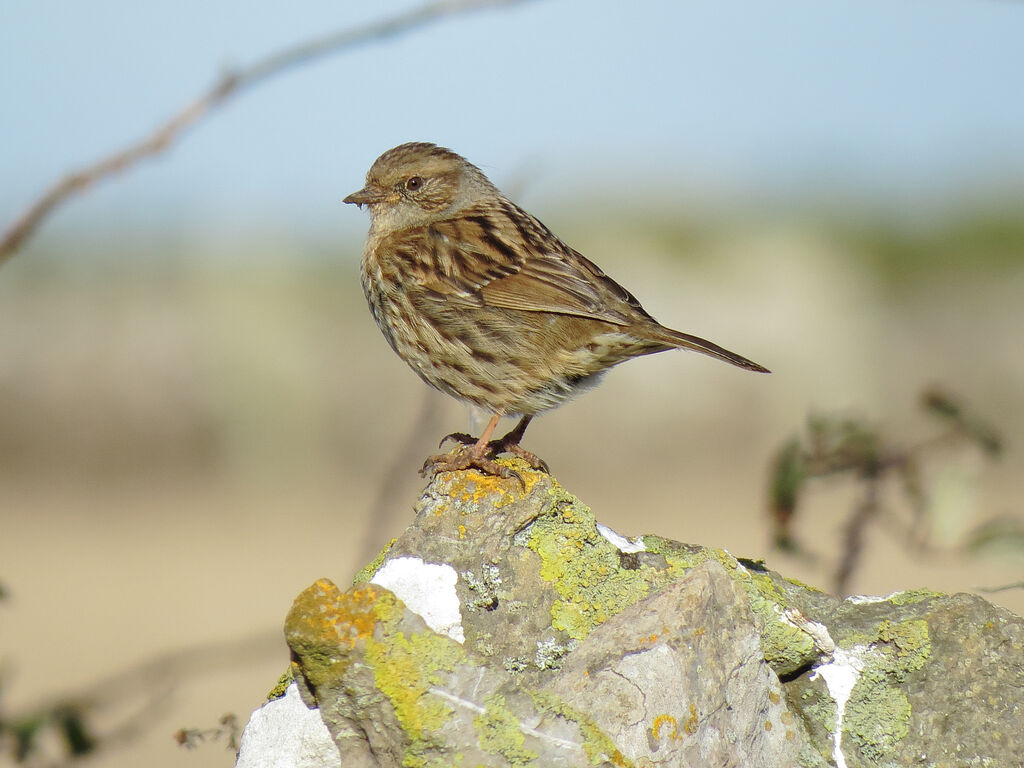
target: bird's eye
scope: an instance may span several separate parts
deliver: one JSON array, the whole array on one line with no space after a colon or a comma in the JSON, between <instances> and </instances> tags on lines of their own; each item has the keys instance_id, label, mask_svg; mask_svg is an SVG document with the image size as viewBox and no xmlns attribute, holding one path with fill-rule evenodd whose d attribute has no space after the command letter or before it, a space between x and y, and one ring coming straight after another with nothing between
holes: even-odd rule
<instances>
[{"instance_id":1,"label":"bird's eye","mask_svg":"<svg viewBox=\"0 0 1024 768\"><path fill-rule=\"evenodd\" d=\"M423 183L423 179L418 176L413 176L406 180L405 185L406 189L410 191L416 191L422 187Z\"/></svg>"}]
</instances>

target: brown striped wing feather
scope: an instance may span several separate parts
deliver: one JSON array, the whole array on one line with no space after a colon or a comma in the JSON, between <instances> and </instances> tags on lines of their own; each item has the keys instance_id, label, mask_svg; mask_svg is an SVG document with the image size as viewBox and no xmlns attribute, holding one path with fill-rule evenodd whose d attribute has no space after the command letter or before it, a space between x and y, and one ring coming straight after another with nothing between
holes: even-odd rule
<instances>
[{"instance_id":1,"label":"brown striped wing feather","mask_svg":"<svg viewBox=\"0 0 1024 768\"><path fill-rule=\"evenodd\" d=\"M610 278L597 266L559 240L539 221L506 200L502 209L471 209L461 212L459 218L440 221L418 229L414 236L417 241L415 277L419 283L432 292L475 305L534 312L548 312L582 317L624 326L643 320L652 320L635 297ZM403 240L414 234L406 230Z\"/></svg>"}]
</instances>

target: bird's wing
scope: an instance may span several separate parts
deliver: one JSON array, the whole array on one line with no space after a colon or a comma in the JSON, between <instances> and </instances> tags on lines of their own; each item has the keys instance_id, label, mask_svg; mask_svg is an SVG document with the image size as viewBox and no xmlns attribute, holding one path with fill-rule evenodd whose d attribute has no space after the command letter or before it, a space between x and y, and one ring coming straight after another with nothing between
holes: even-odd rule
<instances>
[{"instance_id":1,"label":"bird's wing","mask_svg":"<svg viewBox=\"0 0 1024 768\"><path fill-rule=\"evenodd\" d=\"M509 203L507 208L476 213L471 210L454 219L434 223L422 229L417 250L422 269L418 271L418 281L431 292L450 301L524 311L549 312L600 320L618 325L628 325L641 317L650 318L635 298L594 264L559 240L536 219Z\"/></svg>"}]
</instances>

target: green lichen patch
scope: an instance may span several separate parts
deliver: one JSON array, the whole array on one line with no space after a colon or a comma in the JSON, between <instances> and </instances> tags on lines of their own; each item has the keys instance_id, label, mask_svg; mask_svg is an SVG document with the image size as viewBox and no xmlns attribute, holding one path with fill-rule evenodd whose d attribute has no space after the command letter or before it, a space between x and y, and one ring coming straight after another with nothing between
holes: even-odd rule
<instances>
[{"instance_id":1,"label":"green lichen patch","mask_svg":"<svg viewBox=\"0 0 1024 768\"><path fill-rule=\"evenodd\" d=\"M887 602L899 606L908 605L922 602L926 600L946 596L942 593L922 588L920 589L908 590L895 593L888 598Z\"/></svg>"},{"instance_id":2,"label":"green lichen patch","mask_svg":"<svg viewBox=\"0 0 1024 768\"><path fill-rule=\"evenodd\" d=\"M837 722L837 706L827 687L819 677L811 681L811 675L802 675L784 684L783 691L787 705L801 727L807 734L807 741L801 752L798 763L801 768L823 768L833 766L834 734Z\"/></svg>"},{"instance_id":3,"label":"green lichen patch","mask_svg":"<svg viewBox=\"0 0 1024 768\"><path fill-rule=\"evenodd\" d=\"M270 701L284 697L288 686L294 681L295 675L294 664L291 664L287 670L283 673L267 695L266 700Z\"/></svg>"},{"instance_id":4,"label":"green lichen patch","mask_svg":"<svg viewBox=\"0 0 1024 768\"><path fill-rule=\"evenodd\" d=\"M407 635L399 632L383 633L382 639L370 638L366 644L366 660L372 669L377 688L387 696L403 729L412 741L408 757L412 758L444 745L433 736L445 723L452 713L451 708L439 698L428 693L431 687L441 682L443 673L449 672L464 660L464 652L458 644L448 638L429 631Z\"/></svg>"},{"instance_id":5,"label":"green lichen patch","mask_svg":"<svg viewBox=\"0 0 1024 768\"><path fill-rule=\"evenodd\" d=\"M587 507L557 486L551 489L553 514L540 517L531 527L527 545L542 557L541 577L554 584L561 598L552 605L552 626L565 631L574 639L583 639L597 625L656 590L684 576L690 569L710 560L718 562L745 590L750 608L759 619L763 652L766 660L779 675L789 675L812 664L820 655L811 636L782 617L788 602L787 595L766 572L753 571L743 566L726 551L687 545L652 535L643 536L643 542L648 552L664 557L669 567L662 569L646 566L633 569L622 568L618 550L597 533L593 516Z\"/></svg>"},{"instance_id":6,"label":"green lichen patch","mask_svg":"<svg viewBox=\"0 0 1024 768\"><path fill-rule=\"evenodd\" d=\"M481 748L488 753L501 756L513 766L525 766L533 764L539 754L525 747L525 738L518 719L506 705L504 695L492 694L484 699L485 712L474 719L473 724Z\"/></svg>"},{"instance_id":7,"label":"green lichen patch","mask_svg":"<svg viewBox=\"0 0 1024 768\"><path fill-rule=\"evenodd\" d=\"M678 542L655 535L648 534L641 538L646 551L664 556L672 569L684 572L710 559L720 559L715 557L714 553L718 552L726 559L731 560L731 564L727 567L734 571L738 566L738 562L723 552Z\"/></svg>"},{"instance_id":8,"label":"green lichen patch","mask_svg":"<svg viewBox=\"0 0 1024 768\"><path fill-rule=\"evenodd\" d=\"M393 538L390 541L371 562L358 571L353 580L353 585L370 581L381 567L387 555L397 539Z\"/></svg>"},{"instance_id":9,"label":"green lichen patch","mask_svg":"<svg viewBox=\"0 0 1024 768\"><path fill-rule=\"evenodd\" d=\"M584 751L591 765L609 764L618 768L634 768L634 763L624 756L611 739L592 719L550 694L538 692L529 692L539 712L552 714L576 724L582 734Z\"/></svg>"},{"instance_id":10,"label":"green lichen patch","mask_svg":"<svg viewBox=\"0 0 1024 768\"><path fill-rule=\"evenodd\" d=\"M887 620L880 623L878 629L878 637L881 642L888 644L891 648L891 661L890 666L894 679L898 682L902 682L908 674L923 667L930 655L931 646L927 621L920 619L910 619L900 622L891 622Z\"/></svg>"},{"instance_id":11,"label":"green lichen patch","mask_svg":"<svg viewBox=\"0 0 1024 768\"><path fill-rule=\"evenodd\" d=\"M823 755L810 744L804 744L801 748L798 758L800 768L828 768L834 764L828 756Z\"/></svg>"},{"instance_id":12,"label":"green lichen patch","mask_svg":"<svg viewBox=\"0 0 1024 768\"><path fill-rule=\"evenodd\" d=\"M883 621L879 624L869 652L863 655L864 667L846 705L843 724L844 735L848 735L864 758L876 763L886 756L892 756L897 745L910 732L911 706L906 694L900 686L911 673L922 668L929 658L931 647L927 622L918 618L899 622Z\"/></svg>"},{"instance_id":13,"label":"green lichen patch","mask_svg":"<svg viewBox=\"0 0 1024 768\"><path fill-rule=\"evenodd\" d=\"M864 671L846 705L843 727L844 736L850 737L862 756L872 764L876 764L885 756L891 756L898 742L908 735L911 710L907 697L901 690L890 686L884 673L876 668Z\"/></svg>"},{"instance_id":14,"label":"green lichen patch","mask_svg":"<svg viewBox=\"0 0 1024 768\"><path fill-rule=\"evenodd\" d=\"M567 633L573 639L582 640L598 625L647 596L651 590L672 580L672 573L647 566L631 569L622 569L619 550L597 532L595 519L589 508L557 486L550 490L552 504L548 513L537 518L530 528L525 544L541 557L540 576L553 585L560 597L551 607L552 626Z\"/></svg>"},{"instance_id":15,"label":"green lichen patch","mask_svg":"<svg viewBox=\"0 0 1024 768\"><path fill-rule=\"evenodd\" d=\"M786 582L802 590L823 595L827 593L819 588L792 577L784 577Z\"/></svg>"},{"instance_id":16,"label":"green lichen patch","mask_svg":"<svg viewBox=\"0 0 1024 768\"><path fill-rule=\"evenodd\" d=\"M787 602L786 595L770 577L764 574L751 573L747 590L748 601L753 612L759 617L761 626L760 640L765 659L778 675L783 676L792 674L814 662L819 657L819 650L809 634L783 618ZM746 579L739 575L737 579L746 584Z\"/></svg>"},{"instance_id":17,"label":"green lichen patch","mask_svg":"<svg viewBox=\"0 0 1024 768\"><path fill-rule=\"evenodd\" d=\"M453 754L446 753L438 754L434 745L427 741L418 741L409 746L403 756L402 768L460 768L463 764L463 756L457 753Z\"/></svg>"},{"instance_id":18,"label":"green lichen patch","mask_svg":"<svg viewBox=\"0 0 1024 768\"><path fill-rule=\"evenodd\" d=\"M812 727L819 727L829 736L829 744L831 744L831 737L835 730L837 717L837 708L835 700L825 692L813 689L809 689L802 692L797 703L804 716L804 720L810 723Z\"/></svg>"}]
</instances>

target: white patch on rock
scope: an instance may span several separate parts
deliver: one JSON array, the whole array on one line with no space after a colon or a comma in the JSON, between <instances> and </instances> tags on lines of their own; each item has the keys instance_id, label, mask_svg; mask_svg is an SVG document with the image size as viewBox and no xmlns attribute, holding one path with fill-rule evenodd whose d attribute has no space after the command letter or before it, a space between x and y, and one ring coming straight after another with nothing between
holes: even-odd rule
<instances>
[{"instance_id":1,"label":"white patch on rock","mask_svg":"<svg viewBox=\"0 0 1024 768\"><path fill-rule=\"evenodd\" d=\"M392 591L410 610L420 616L433 631L444 634L462 644L465 639L461 618L460 604L455 587L459 576L453 567L445 564L425 563L421 558L409 556L396 558L386 561L373 577L370 582Z\"/></svg>"},{"instance_id":2,"label":"white patch on rock","mask_svg":"<svg viewBox=\"0 0 1024 768\"><path fill-rule=\"evenodd\" d=\"M643 542L642 537L638 537L632 541L600 523L597 523L597 530L604 538L615 546L623 553L634 553L645 552L646 548Z\"/></svg>"},{"instance_id":3,"label":"white patch on rock","mask_svg":"<svg viewBox=\"0 0 1024 768\"><path fill-rule=\"evenodd\" d=\"M860 645L848 650L836 647L830 663L815 667L811 677L812 681L819 676L823 678L828 690L836 705L836 721L833 731L833 758L838 768L848 768L841 749L841 745L845 707L853 689L857 682L864 667L864 657L870 650L868 646Z\"/></svg>"},{"instance_id":4,"label":"white patch on rock","mask_svg":"<svg viewBox=\"0 0 1024 768\"><path fill-rule=\"evenodd\" d=\"M236 768L337 768L342 768L341 755L317 709L309 709L301 699L296 683L287 686L285 696L268 702L253 712L242 734Z\"/></svg>"},{"instance_id":5,"label":"white patch on rock","mask_svg":"<svg viewBox=\"0 0 1024 768\"><path fill-rule=\"evenodd\" d=\"M831 655L836 650L836 645L825 625L808 618L795 608L789 608L783 609L776 604L775 609L783 622L806 633L812 640L816 648L825 654Z\"/></svg>"},{"instance_id":6,"label":"white patch on rock","mask_svg":"<svg viewBox=\"0 0 1024 768\"><path fill-rule=\"evenodd\" d=\"M845 598L846 601L854 604L869 604L885 602L903 593L902 589L901 591L897 591L884 596L868 595L851 595Z\"/></svg>"},{"instance_id":7,"label":"white patch on rock","mask_svg":"<svg viewBox=\"0 0 1024 768\"><path fill-rule=\"evenodd\" d=\"M886 596L868 595L850 595L845 598L845 601L856 605L879 603L885 601L890 598Z\"/></svg>"}]
</instances>

